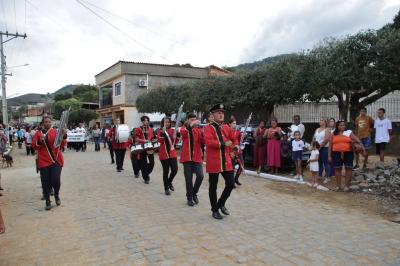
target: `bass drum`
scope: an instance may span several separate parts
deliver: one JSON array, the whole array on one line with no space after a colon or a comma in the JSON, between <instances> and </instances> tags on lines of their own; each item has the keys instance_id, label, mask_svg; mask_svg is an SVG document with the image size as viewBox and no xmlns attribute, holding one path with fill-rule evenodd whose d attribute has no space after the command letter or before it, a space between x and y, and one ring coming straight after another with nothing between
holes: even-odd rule
<instances>
[{"instance_id":1,"label":"bass drum","mask_svg":"<svg viewBox=\"0 0 400 266\"><path fill-rule=\"evenodd\" d=\"M115 138L116 138L116 142L121 143L127 142L129 138L130 134L129 126L125 124L121 124L116 127Z\"/></svg>"},{"instance_id":2,"label":"bass drum","mask_svg":"<svg viewBox=\"0 0 400 266\"><path fill-rule=\"evenodd\" d=\"M143 144L134 144L136 145L132 145L130 149L132 154L136 154L141 153L145 150L144 149L142 145Z\"/></svg>"}]
</instances>

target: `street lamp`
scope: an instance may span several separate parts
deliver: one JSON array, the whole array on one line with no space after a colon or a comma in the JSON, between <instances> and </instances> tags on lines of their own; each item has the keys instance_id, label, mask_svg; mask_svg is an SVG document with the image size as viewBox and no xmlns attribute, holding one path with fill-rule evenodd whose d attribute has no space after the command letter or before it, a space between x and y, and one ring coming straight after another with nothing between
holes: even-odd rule
<instances>
[{"instance_id":1,"label":"street lamp","mask_svg":"<svg viewBox=\"0 0 400 266\"><path fill-rule=\"evenodd\" d=\"M25 64L19 65L8 67L6 68L8 69L22 67L29 66L29 64L27 63Z\"/></svg>"}]
</instances>

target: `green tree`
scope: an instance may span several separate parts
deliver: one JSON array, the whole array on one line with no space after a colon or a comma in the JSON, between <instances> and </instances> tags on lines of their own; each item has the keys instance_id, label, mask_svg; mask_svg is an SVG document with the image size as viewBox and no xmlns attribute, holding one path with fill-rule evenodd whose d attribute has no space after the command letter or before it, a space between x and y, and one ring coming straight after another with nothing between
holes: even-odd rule
<instances>
[{"instance_id":1,"label":"green tree","mask_svg":"<svg viewBox=\"0 0 400 266\"><path fill-rule=\"evenodd\" d=\"M60 94L56 94L54 98L54 101L58 101L65 100L71 98L72 98L72 94L67 92Z\"/></svg>"},{"instance_id":2,"label":"green tree","mask_svg":"<svg viewBox=\"0 0 400 266\"><path fill-rule=\"evenodd\" d=\"M98 114L94 111L81 108L79 108L79 109L71 111L69 117L69 123L79 124L80 123L84 123L89 124L90 121L98 118Z\"/></svg>"},{"instance_id":3,"label":"green tree","mask_svg":"<svg viewBox=\"0 0 400 266\"><path fill-rule=\"evenodd\" d=\"M98 102L99 96L99 91L97 87L89 84L90 85L81 84L76 87L73 92L73 97L78 99L83 102Z\"/></svg>"},{"instance_id":4,"label":"green tree","mask_svg":"<svg viewBox=\"0 0 400 266\"><path fill-rule=\"evenodd\" d=\"M55 102L54 105L54 116L56 119L60 119L62 111L66 110L70 108L71 108L72 111L79 109L81 106L82 105L80 101L74 98L70 98L70 99L63 100Z\"/></svg>"}]
</instances>

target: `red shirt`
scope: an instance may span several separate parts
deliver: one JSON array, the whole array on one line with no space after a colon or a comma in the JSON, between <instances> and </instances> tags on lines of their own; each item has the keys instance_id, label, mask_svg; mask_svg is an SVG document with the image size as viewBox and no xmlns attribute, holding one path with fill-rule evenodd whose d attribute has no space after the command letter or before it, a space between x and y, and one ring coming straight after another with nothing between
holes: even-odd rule
<instances>
[{"instance_id":1,"label":"red shirt","mask_svg":"<svg viewBox=\"0 0 400 266\"><path fill-rule=\"evenodd\" d=\"M52 128L47 131L47 134L44 134L41 130L37 131L33 137L32 143L32 147L38 152L38 168L41 169L52 165L57 162L62 168L64 164L63 155L59 148L54 148L54 144L57 134L57 130ZM40 139L42 135L46 135L45 136L46 143L42 142ZM64 139L61 143L60 147L64 147L67 141Z\"/></svg>"},{"instance_id":2,"label":"red shirt","mask_svg":"<svg viewBox=\"0 0 400 266\"><path fill-rule=\"evenodd\" d=\"M116 142L115 137L115 126L113 126L109 131L107 138L112 140L112 146L114 150L117 149L125 149L129 147L129 143L127 142Z\"/></svg>"},{"instance_id":3,"label":"red shirt","mask_svg":"<svg viewBox=\"0 0 400 266\"><path fill-rule=\"evenodd\" d=\"M237 137L235 135L235 131L225 124L220 125L216 123L212 123L205 126L204 131L204 137L206 148L206 173L220 173L226 171L233 171L233 168L230 155L231 148L225 146L225 142L232 141L234 146L238 145Z\"/></svg>"},{"instance_id":4,"label":"red shirt","mask_svg":"<svg viewBox=\"0 0 400 266\"><path fill-rule=\"evenodd\" d=\"M175 147L173 147L174 139L174 128L170 128L166 131L168 132L169 139L166 137L165 133L161 134L160 130L158 131L157 136L158 141L160 145L159 154L159 159L161 160L165 160L171 158L175 158L177 157L177 153Z\"/></svg>"},{"instance_id":5,"label":"red shirt","mask_svg":"<svg viewBox=\"0 0 400 266\"><path fill-rule=\"evenodd\" d=\"M180 157L180 161L181 163L188 162L192 161L198 163L203 163L201 145L203 140L202 133L201 129L199 127L189 128L188 129L185 125L181 127L180 132L183 144Z\"/></svg>"},{"instance_id":6,"label":"red shirt","mask_svg":"<svg viewBox=\"0 0 400 266\"><path fill-rule=\"evenodd\" d=\"M144 143L147 141L151 141L154 137L153 129L149 127L139 127L135 129L134 134L136 143Z\"/></svg>"}]
</instances>

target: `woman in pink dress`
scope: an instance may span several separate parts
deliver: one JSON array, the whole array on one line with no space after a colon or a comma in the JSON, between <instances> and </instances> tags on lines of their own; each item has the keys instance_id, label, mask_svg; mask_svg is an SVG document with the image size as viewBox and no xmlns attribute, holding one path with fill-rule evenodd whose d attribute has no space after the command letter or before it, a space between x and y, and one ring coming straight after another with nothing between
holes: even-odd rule
<instances>
[{"instance_id":1,"label":"woman in pink dress","mask_svg":"<svg viewBox=\"0 0 400 266\"><path fill-rule=\"evenodd\" d=\"M279 169L281 166L280 149L281 143L280 139L281 131L282 131L280 127L278 127L277 119L272 117L271 122L271 128L265 131L264 136L267 140L267 148L268 160L267 160L269 168L276 174L277 174Z\"/></svg>"},{"instance_id":2,"label":"woman in pink dress","mask_svg":"<svg viewBox=\"0 0 400 266\"><path fill-rule=\"evenodd\" d=\"M256 142L254 148L254 167L257 169L257 173L260 173L262 167L264 166L265 162L265 152L266 154L265 143L264 134L266 130L265 125L265 123L262 119L259 123L259 125L253 134L253 138L254 137Z\"/></svg>"}]
</instances>

